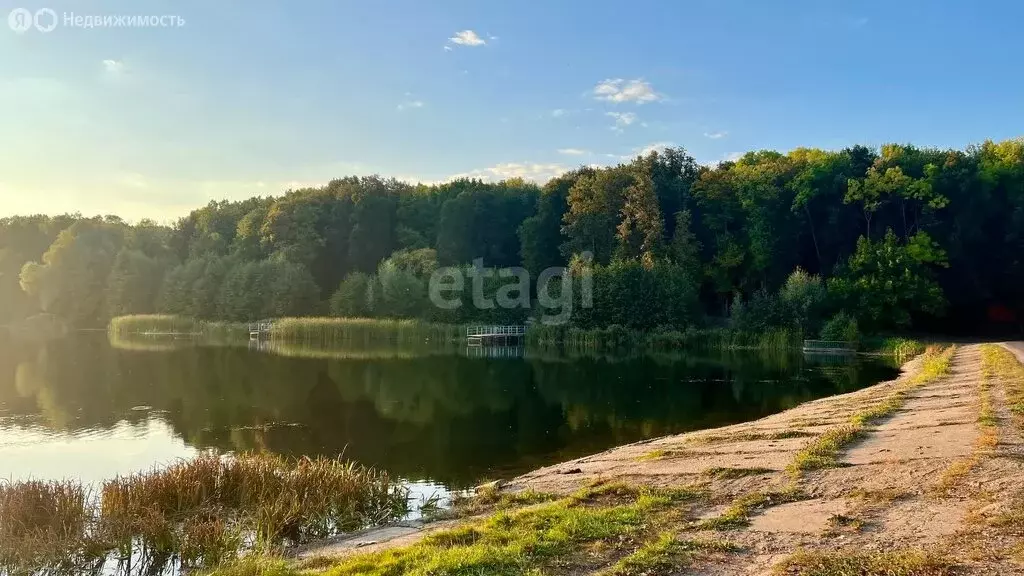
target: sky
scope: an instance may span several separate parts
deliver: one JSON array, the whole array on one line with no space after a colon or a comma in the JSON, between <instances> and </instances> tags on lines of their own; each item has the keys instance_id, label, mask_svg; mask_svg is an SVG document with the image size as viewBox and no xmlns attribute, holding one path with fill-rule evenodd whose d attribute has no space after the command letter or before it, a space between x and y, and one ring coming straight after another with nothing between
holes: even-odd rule
<instances>
[{"instance_id":1,"label":"sky","mask_svg":"<svg viewBox=\"0 0 1024 576\"><path fill-rule=\"evenodd\" d=\"M321 185L338 176L375 174L431 183L466 176L495 180L520 176L542 182L562 171L586 164L614 164L652 147L683 146L700 161L711 164L756 149L828 148L897 142L946 148L1024 136L1024 77L1018 39L1024 4L1018 1L832 0L619 0L0 0L0 17L17 8L53 10L56 29L17 32L0 20L0 215L77 212L169 222L212 200L277 195L290 188ZM173 16L165 27L84 27L74 25L76 16Z\"/></svg>"}]
</instances>

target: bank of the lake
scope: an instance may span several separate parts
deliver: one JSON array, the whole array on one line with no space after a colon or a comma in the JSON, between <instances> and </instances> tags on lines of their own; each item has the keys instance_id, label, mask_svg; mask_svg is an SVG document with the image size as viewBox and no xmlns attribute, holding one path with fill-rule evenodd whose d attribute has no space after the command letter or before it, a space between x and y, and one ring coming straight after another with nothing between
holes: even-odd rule
<instances>
[{"instance_id":1,"label":"bank of the lake","mask_svg":"<svg viewBox=\"0 0 1024 576\"><path fill-rule=\"evenodd\" d=\"M618 352L631 350L668 351L688 351L753 350L778 351L800 349L805 336L797 330L775 329L754 333L726 328L692 328L682 331L668 329L651 332L639 332L616 326L599 329L581 329L564 325L554 326L536 324L529 326L521 344L535 350ZM302 317L274 319L270 324L271 328L262 336L276 342L295 343L322 348L340 348L378 343L406 345L431 344L460 344L466 341L466 325L443 324L412 320L361 318ZM134 335L192 335L215 339L240 339L248 336L248 325L243 323L214 322L169 315L136 315L113 318L109 325L109 332L123 340ZM900 337L870 337L859 343L861 350L880 355L908 357L921 352L923 345L917 340Z\"/></svg>"},{"instance_id":2,"label":"bank of the lake","mask_svg":"<svg viewBox=\"0 0 1024 576\"><path fill-rule=\"evenodd\" d=\"M969 345L931 350L906 364L899 378L858 391L813 401L753 422L633 443L533 471L485 491L465 509L472 518L406 533L386 543L372 533L311 551L297 561L262 564L284 573L307 568L333 576L472 573L629 574L678 573L698 567L701 574L875 575L1018 574L1022 572L1024 484L1024 392L1024 347Z\"/></svg>"}]
</instances>

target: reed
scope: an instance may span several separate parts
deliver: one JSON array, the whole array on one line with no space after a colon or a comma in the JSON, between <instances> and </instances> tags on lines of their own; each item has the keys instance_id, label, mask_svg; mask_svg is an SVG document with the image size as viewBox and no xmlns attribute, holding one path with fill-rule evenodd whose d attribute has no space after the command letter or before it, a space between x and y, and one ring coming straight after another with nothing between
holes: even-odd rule
<instances>
[{"instance_id":1,"label":"reed","mask_svg":"<svg viewBox=\"0 0 1024 576\"><path fill-rule=\"evenodd\" d=\"M402 516L406 510L407 490L386 474L338 460L323 458L302 458L293 461L265 454L249 454L228 458L207 454L160 469L110 480L103 485L101 519L109 537L123 550L137 539L152 550L180 550L190 539L202 542L204 533L234 541L242 533L253 537L256 547L269 550L285 544L295 544L385 522Z\"/></svg>"},{"instance_id":2,"label":"reed","mask_svg":"<svg viewBox=\"0 0 1024 576\"><path fill-rule=\"evenodd\" d=\"M265 454L247 454L231 457L204 454L160 469L115 478L104 483L98 498L94 498L80 484L68 482L17 482L0 485L0 574L30 574L59 571L92 572L109 562L118 566L121 573L159 573L172 564L185 569L216 566L236 558L242 552L276 552L282 548L402 518L407 511L408 489L387 474L343 461L326 458L287 459Z\"/></svg>"},{"instance_id":3,"label":"reed","mask_svg":"<svg viewBox=\"0 0 1024 576\"><path fill-rule=\"evenodd\" d=\"M926 346L922 342L910 338L898 337L890 337L879 340L867 343L872 353L884 356L890 356L900 360L905 360L916 356L924 352Z\"/></svg>"},{"instance_id":4,"label":"reed","mask_svg":"<svg viewBox=\"0 0 1024 576\"><path fill-rule=\"evenodd\" d=\"M152 314L150 315L133 315L121 316L113 318L108 325L108 333L113 337L123 338L131 335L170 336L178 336L182 335L199 336L210 338L222 338L248 336L247 324L242 323L207 321L181 316Z\"/></svg>"},{"instance_id":5,"label":"reed","mask_svg":"<svg viewBox=\"0 0 1024 576\"><path fill-rule=\"evenodd\" d=\"M90 496L80 483L61 481L25 481L0 483L0 573L36 572L45 568L56 570L74 570L102 561L103 554L94 539L95 515L89 504Z\"/></svg>"},{"instance_id":6,"label":"reed","mask_svg":"<svg viewBox=\"0 0 1024 576\"><path fill-rule=\"evenodd\" d=\"M559 326L534 325L527 332L527 345L533 349L562 348L572 350L609 351L627 349L644 349L658 351L687 350L696 351L711 351L749 349L780 351L800 348L803 336L798 332L785 329L779 329L761 333L750 333L722 328L675 330L661 330L650 333L643 333L616 326L600 329L582 329Z\"/></svg>"},{"instance_id":7,"label":"reed","mask_svg":"<svg viewBox=\"0 0 1024 576\"><path fill-rule=\"evenodd\" d=\"M383 343L406 344L423 344L427 343L442 344L462 341L465 336L465 328L458 325L429 323L416 320L318 317L303 317L301 318L284 318L275 321L270 335L273 340L327 346L348 346L353 345L366 346Z\"/></svg>"}]
</instances>

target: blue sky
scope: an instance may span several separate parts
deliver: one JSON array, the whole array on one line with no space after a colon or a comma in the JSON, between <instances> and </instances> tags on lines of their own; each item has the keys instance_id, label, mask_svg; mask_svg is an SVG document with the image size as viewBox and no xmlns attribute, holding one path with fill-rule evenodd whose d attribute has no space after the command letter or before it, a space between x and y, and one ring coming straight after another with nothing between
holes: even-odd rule
<instances>
[{"instance_id":1,"label":"blue sky","mask_svg":"<svg viewBox=\"0 0 1024 576\"><path fill-rule=\"evenodd\" d=\"M337 176L374 173L434 183L456 176L545 178L577 165L614 163L650 146L683 145L701 162L712 163L752 149L839 148L856 143L906 142L950 148L1024 135L1024 67L1020 62L1019 31L1024 5L1015 1L694 1L302 0L271 2L267 0L4 0L3 16L16 7L53 9L62 21L54 31L16 33L0 22L0 214L76 211L169 221L212 199L278 194L290 187L322 184ZM165 28L76 28L63 25L63 15L178 15L185 25Z\"/></svg>"}]
</instances>

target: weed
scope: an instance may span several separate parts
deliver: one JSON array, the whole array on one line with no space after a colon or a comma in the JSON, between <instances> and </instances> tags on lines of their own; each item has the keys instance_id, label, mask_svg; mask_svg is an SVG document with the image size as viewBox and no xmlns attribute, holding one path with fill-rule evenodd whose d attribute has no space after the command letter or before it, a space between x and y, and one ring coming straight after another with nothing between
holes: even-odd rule
<instances>
[{"instance_id":1,"label":"weed","mask_svg":"<svg viewBox=\"0 0 1024 576\"><path fill-rule=\"evenodd\" d=\"M853 553L799 552L776 567L776 574L791 576L945 576L953 573L953 565L949 560L933 554L917 551L901 551L877 554Z\"/></svg>"},{"instance_id":2,"label":"weed","mask_svg":"<svg viewBox=\"0 0 1024 576\"><path fill-rule=\"evenodd\" d=\"M745 468L714 467L704 471L704 475L719 479L736 479L753 476L768 474L775 472L775 470L761 467Z\"/></svg>"}]
</instances>

